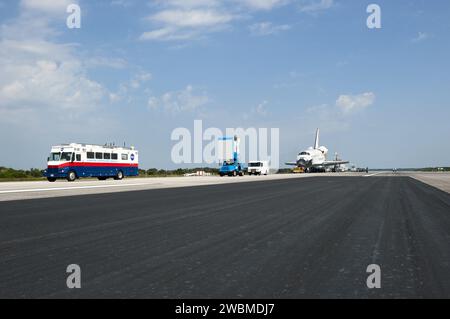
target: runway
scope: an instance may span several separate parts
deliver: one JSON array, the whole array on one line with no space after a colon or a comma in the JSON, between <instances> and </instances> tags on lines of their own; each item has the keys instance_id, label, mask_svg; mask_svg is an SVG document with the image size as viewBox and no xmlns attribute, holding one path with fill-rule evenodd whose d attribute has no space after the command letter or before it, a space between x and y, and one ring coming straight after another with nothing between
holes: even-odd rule
<instances>
[{"instance_id":1,"label":"runway","mask_svg":"<svg viewBox=\"0 0 450 319\"><path fill-rule=\"evenodd\" d=\"M27 199L82 195L120 192L138 190L140 190L200 186L246 182L266 181L296 178L304 178L318 176L339 176L344 174L272 174L274 175L262 176L227 177L211 176L176 177L140 178L125 178L124 180L118 181L111 179L104 181L100 181L96 179L83 179L70 183L65 180L59 180L53 184L47 181L15 182L0 182L0 201L21 200ZM363 173L345 173L346 176L363 176Z\"/></svg>"},{"instance_id":2,"label":"runway","mask_svg":"<svg viewBox=\"0 0 450 319\"><path fill-rule=\"evenodd\" d=\"M191 187L171 188L0 202L0 297L5 298L262 298L450 298L450 195L409 177L395 176L349 177L329 177L323 176ZM66 286L66 266L77 263L81 268L81 289L70 290ZM368 289L366 268L370 263L381 266L381 289Z\"/></svg>"},{"instance_id":3,"label":"runway","mask_svg":"<svg viewBox=\"0 0 450 319\"><path fill-rule=\"evenodd\" d=\"M0 203L0 298L77 298L81 297L178 298L409 298L450 297L450 195L408 177L373 176L369 178L359 177L325 177L297 178L270 181L187 187L4 202ZM66 287L66 266L77 263L82 268L82 289L70 290ZM380 265L382 272L382 289L369 290L366 285L366 266L374 263Z\"/></svg>"}]
</instances>

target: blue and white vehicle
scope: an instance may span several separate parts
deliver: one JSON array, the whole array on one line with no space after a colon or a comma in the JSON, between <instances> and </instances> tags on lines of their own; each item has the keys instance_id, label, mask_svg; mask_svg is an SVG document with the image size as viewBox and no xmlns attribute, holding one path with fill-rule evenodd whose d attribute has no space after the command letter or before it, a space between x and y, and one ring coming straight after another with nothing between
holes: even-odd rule
<instances>
[{"instance_id":1,"label":"blue and white vehicle","mask_svg":"<svg viewBox=\"0 0 450 319\"><path fill-rule=\"evenodd\" d=\"M226 175L229 176L238 176L236 175L242 176L244 175L245 169L243 164L239 162L239 150L240 138L236 136L232 137L223 137L218 140L225 141L232 141L233 148L232 157L231 159L227 159L223 161L222 165L219 170L219 175L222 177Z\"/></svg>"},{"instance_id":2,"label":"blue and white vehicle","mask_svg":"<svg viewBox=\"0 0 450 319\"><path fill-rule=\"evenodd\" d=\"M238 162L233 160L228 160L230 161L224 161L222 165L219 170L219 175L222 177L226 175L229 176L235 176L240 175L238 176L243 176L245 170L242 164Z\"/></svg>"},{"instance_id":3,"label":"blue and white vehicle","mask_svg":"<svg viewBox=\"0 0 450 319\"><path fill-rule=\"evenodd\" d=\"M110 145L105 146L84 144L72 143L53 146L47 162L47 168L44 172L44 176L47 177L48 181L53 182L59 179L66 179L71 182L83 177L96 177L100 180L105 180L108 178L113 178L117 180L121 180L126 176L138 176L138 151L133 147L117 147Z\"/></svg>"}]
</instances>

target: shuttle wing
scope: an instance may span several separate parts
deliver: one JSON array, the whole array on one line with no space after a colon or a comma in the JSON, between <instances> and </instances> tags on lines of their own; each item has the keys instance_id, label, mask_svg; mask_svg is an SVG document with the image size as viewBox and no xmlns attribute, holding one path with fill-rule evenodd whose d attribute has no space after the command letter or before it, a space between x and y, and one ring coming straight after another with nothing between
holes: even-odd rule
<instances>
[{"instance_id":1,"label":"shuttle wing","mask_svg":"<svg viewBox=\"0 0 450 319\"><path fill-rule=\"evenodd\" d=\"M319 166L330 166L343 164L347 164L350 162L348 161L325 161L321 164L316 165Z\"/></svg>"}]
</instances>

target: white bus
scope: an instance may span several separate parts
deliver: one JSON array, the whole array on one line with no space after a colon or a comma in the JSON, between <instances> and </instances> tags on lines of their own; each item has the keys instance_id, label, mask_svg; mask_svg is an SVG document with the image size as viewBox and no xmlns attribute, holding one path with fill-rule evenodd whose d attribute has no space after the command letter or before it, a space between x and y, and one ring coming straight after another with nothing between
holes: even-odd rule
<instances>
[{"instance_id":1,"label":"white bus","mask_svg":"<svg viewBox=\"0 0 450 319\"><path fill-rule=\"evenodd\" d=\"M53 182L59 179L66 179L71 182L79 178L86 177L96 177L100 180L105 180L109 178L120 180L127 176L138 176L138 151L133 147L128 148L105 145L105 146L74 143L69 144L65 144L53 146L47 161L47 168L44 172L44 176L47 177L48 181Z\"/></svg>"}]
</instances>

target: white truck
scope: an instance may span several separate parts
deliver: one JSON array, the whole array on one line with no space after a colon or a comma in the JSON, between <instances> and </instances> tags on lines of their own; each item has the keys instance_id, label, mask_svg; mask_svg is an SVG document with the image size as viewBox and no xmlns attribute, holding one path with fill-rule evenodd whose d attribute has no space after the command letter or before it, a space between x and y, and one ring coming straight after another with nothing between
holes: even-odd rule
<instances>
[{"instance_id":1,"label":"white truck","mask_svg":"<svg viewBox=\"0 0 450 319\"><path fill-rule=\"evenodd\" d=\"M270 168L268 162L269 161L251 161L248 163L248 167L247 171L249 175L268 175L270 170Z\"/></svg>"}]
</instances>

